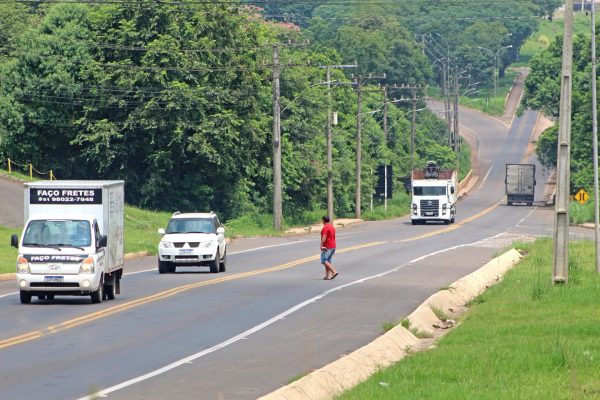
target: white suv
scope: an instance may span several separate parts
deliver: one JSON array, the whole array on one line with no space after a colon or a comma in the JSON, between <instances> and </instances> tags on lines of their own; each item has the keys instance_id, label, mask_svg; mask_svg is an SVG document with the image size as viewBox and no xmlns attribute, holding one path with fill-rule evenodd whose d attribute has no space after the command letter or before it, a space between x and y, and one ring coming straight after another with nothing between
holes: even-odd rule
<instances>
[{"instance_id":1,"label":"white suv","mask_svg":"<svg viewBox=\"0 0 600 400\"><path fill-rule=\"evenodd\" d=\"M158 247L158 267L159 273L174 273L177 266L209 266L211 273L226 272L226 244L224 236L225 229L219 221L215 213L183 213L175 212L170 219L166 230L158 228L158 233L163 235Z\"/></svg>"}]
</instances>

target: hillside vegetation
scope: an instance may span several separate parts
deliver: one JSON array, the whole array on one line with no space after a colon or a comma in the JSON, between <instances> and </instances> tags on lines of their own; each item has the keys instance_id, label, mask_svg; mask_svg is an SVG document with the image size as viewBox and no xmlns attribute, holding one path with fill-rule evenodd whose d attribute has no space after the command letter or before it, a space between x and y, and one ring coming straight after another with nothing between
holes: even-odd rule
<instances>
[{"instance_id":1,"label":"hillside vegetation","mask_svg":"<svg viewBox=\"0 0 600 400\"><path fill-rule=\"evenodd\" d=\"M336 217L354 214L357 119L361 119L361 198L364 212L369 207L379 165L390 164L397 178L433 159L445 168L456 166L456 154L449 145L447 125L425 109L426 86L450 84L442 77L442 63L451 70L462 97L474 92L478 85L490 85L495 69L495 59L476 46L492 49L513 46L499 55L500 76L540 20L561 2L553 0L511 0L473 7L465 2L392 1L275 3L266 7L183 0L174 4L126 1L110 4L8 2L0 5L0 159L35 165L39 171L52 170L59 179L125 179L127 202L141 208L159 210L215 210L227 221L248 216L266 216L272 211L273 146L282 149L283 217L293 223L298 216L320 214L326 205L327 160L326 151L327 96L324 65L356 64L356 68L331 70L331 109L337 113L338 123L333 129L333 178ZM277 43L281 67L281 141L273 144L273 46ZM358 117L357 74L362 76L362 111ZM411 154L412 108L416 110L414 158ZM386 108L380 84L397 85L389 90Z\"/></svg>"}]
</instances>

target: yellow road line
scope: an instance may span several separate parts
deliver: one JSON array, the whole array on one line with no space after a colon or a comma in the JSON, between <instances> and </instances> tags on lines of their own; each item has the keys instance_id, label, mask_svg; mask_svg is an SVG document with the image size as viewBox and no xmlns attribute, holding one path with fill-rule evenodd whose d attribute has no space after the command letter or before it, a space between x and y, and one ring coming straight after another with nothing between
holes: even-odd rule
<instances>
[{"instance_id":1,"label":"yellow road line","mask_svg":"<svg viewBox=\"0 0 600 400\"><path fill-rule=\"evenodd\" d=\"M0 349L10 347L22 343L38 339L45 336L63 331L112 315L143 305L170 297L196 288L234 280L287 269L312 261L320 259L320 255L314 255L269 268L262 269L230 275L185 285L166 290L149 296L134 300L105 309L81 316L37 331L33 331L22 335L0 341ZM336 250L338 254L384 244L388 242L372 242L364 244Z\"/></svg>"},{"instance_id":2,"label":"yellow road line","mask_svg":"<svg viewBox=\"0 0 600 400\"><path fill-rule=\"evenodd\" d=\"M444 229L442 229L424 234L422 235L397 241L394 241L394 243L404 243L422 239L453 231L457 229L461 226L465 224L483 216L487 214L496 208L501 203L498 203L491 206L472 216Z\"/></svg>"}]
</instances>

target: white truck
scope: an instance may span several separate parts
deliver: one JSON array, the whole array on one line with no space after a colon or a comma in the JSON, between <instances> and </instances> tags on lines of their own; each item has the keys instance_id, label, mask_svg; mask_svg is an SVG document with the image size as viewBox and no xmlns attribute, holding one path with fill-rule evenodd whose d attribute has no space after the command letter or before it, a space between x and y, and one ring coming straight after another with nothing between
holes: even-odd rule
<instances>
[{"instance_id":1,"label":"white truck","mask_svg":"<svg viewBox=\"0 0 600 400\"><path fill-rule=\"evenodd\" d=\"M515 203L524 203L531 207L534 201L536 180L535 177L535 172L536 168L535 164L506 164L505 192L507 197L507 205L511 206Z\"/></svg>"},{"instance_id":2,"label":"white truck","mask_svg":"<svg viewBox=\"0 0 600 400\"><path fill-rule=\"evenodd\" d=\"M120 280L123 273L124 259L123 255L124 225L124 181L100 181L67 180L63 181L38 181L24 184L24 211L25 223L21 239L16 235L11 236L11 245L18 248L16 275L21 303L28 304L34 295L41 300L51 300L57 295L90 296L92 303L99 303L106 299L114 299L120 292Z\"/></svg>"},{"instance_id":3,"label":"white truck","mask_svg":"<svg viewBox=\"0 0 600 400\"><path fill-rule=\"evenodd\" d=\"M441 170L435 162L430 161L423 170L413 170L411 178L412 206L411 213L411 221L413 225L430 221L442 221L446 224L454 223L456 216L457 188L458 186L456 170Z\"/></svg>"}]
</instances>

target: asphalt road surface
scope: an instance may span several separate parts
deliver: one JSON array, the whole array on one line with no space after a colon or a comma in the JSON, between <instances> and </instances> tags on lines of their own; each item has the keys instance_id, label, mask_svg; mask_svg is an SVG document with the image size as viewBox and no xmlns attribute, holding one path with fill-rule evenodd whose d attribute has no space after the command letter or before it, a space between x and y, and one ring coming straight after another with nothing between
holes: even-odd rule
<instances>
[{"instance_id":1,"label":"asphalt road surface","mask_svg":"<svg viewBox=\"0 0 600 400\"><path fill-rule=\"evenodd\" d=\"M506 206L504 196L505 162L535 161L526 152L538 115L529 111L515 121L510 128L477 112L461 111L461 123L479 142L478 165L483 172L473 190L459 202L456 224L448 226L433 224L412 226L408 217L385 221L360 223L338 231L338 250L333 261L340 274L335 280L323 281L324 271L318 260L319 236L315 234L294 237L236 240L229 246L227 273L210 274L204 269L179 269L176 274L158 275L155 257L128 260L120 297L101 304L90 304L89 297L57 297L55 301L34 301L29 305L20 305L14 282L0 282L0 399L79 399L98 392L110 399L255 399L364 345L381 335L383 323L401 321L431 294L475 270L513 242L551 235L554 212L543 205L544 171L539 167L535 206ZM590 233L572 230L573 237L584 238Z\"/></svg>"}]
</instances>

